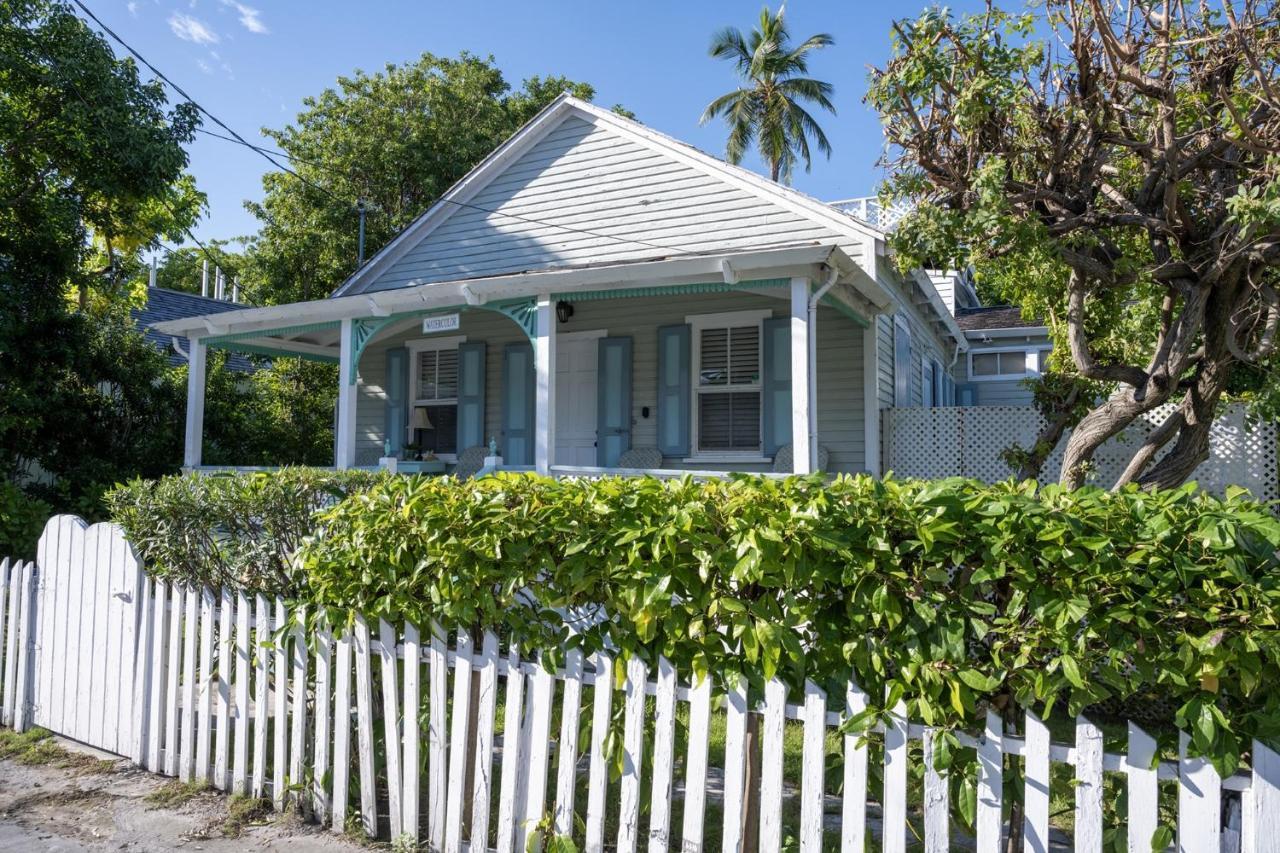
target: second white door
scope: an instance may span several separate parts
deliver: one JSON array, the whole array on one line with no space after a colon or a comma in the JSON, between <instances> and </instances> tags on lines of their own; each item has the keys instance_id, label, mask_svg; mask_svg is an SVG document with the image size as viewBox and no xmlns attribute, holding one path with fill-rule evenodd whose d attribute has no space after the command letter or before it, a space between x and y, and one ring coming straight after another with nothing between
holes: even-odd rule
<instances>
[{"instance_id":1,"label":"second white door","mask_svg":"<svg viewBox=\"0 0 1280 853\"><path fill-rule=\"evenodd\" d=\"M599 339L606 336L606 331L601 330L564 334L557 338L555 445L555 464L575 466L596 466L596 452L598 357Z\"/></svg>"}]
</instances>

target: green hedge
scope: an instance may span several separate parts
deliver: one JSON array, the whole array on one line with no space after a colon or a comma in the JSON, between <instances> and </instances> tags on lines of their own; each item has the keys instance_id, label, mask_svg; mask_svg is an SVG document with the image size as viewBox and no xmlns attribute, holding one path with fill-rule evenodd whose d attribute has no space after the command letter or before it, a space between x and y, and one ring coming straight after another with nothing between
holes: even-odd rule
<instances>
[{"instance_id":1,"label":"green hedge","mask_svg":"<svg viewBox=\"0 0 1280 853\"><path fill-rule=\"evenodd\" d=\"M294 596L305 592L293 558L304 537L316 530L316 512L381 481L387 475L359 470L341 471L291 466L270 472L204 475L176 475L153 480L136 479L109 492L104 499L111 519L121 525L153 577L190 584L206 584L215 588L227 584L250 591Z\"/></svg>"},{"instance_id":2,"label":"green hedge","mask_svg":"<svg viewBox=\"0 0 1280 853\"><path fill-rule=\"evenodd\" d=\"M1194 734L1193 748L1231 770L1244 738L1280 736L1280 596L1280 522L1242 494L1221 501L1187 488L1162 493L1079 491L1012 483L878 481L867 477L658 481L654 479L554 480L524 475L501 475L473 481L390 478L321 514L322 527L299 554L312 598L337 618L353 609L394 620L494 628L555 663L567 648L599 649L607 641L651 661L661 652L685 672L743 673L755 686L776 673L795 687L809 677L839 696L850 673L872 697L905 698L913 718L938 726L971 725L982 707L1079 710L1112 697L1170 696L1181 703L1177 722ZM560 613L579 619L595 607L606 621L571 637Z\"/></svg>"},{"instance_id":3,"label":"green hedge","mask_svg":"<svg viewBox=\"0 0 1280 853\"><path fill-rule=\"evenodd\" d=\"M0 558L34 559L38 540L47 520L53 513L52 505L27 495L16 485L0 482Z\"/></svg>"}]
</instances>

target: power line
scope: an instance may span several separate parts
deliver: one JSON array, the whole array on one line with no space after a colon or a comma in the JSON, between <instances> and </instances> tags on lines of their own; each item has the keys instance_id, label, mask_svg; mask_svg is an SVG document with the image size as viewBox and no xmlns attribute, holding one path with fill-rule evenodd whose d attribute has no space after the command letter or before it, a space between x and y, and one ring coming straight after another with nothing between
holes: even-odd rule
<instances>
[{"instance_id":1,"label":"power line","mask_svg":"<svg viewBox=\"0 0 1280 853\"><path fill-rule=\"evenodd\" d=\"M71 0L79 8L125 49L202 113L233 137L241 144L257 152L275 167L295 177L304 183L328 195L336 200L341 200L330 191L308 180L289 167L280 163L264 150L250 143L228 125L208 110L151 63L103 22L80 0Z\"/></svg>"},{"instance_id":2,"label":"power line","mask_svg":"<svg viewBox=\"0 0 1280 853\"><path fill-rule=\"evenodd\" d=\"M176 84L106 25L80 0L71 0L107 33L149 69L201 112L230 134L231 138L205 130L197 129L211 136L239 144L257 153L277 168L295 177L302 182L340 202L344 201L331 191L303 177L299 173L277 161L272 155L274 153L287 159L305 163L335 175L340 174L326 166L283 152L279 152L251 143L214 115ZM644 246L679 255L696 255L700 253L639 239L622 237L545 221L492 209L470 203L441 197L438 201L498 216L618 243ZM341 175L350 181L351 175Z\"/></svg>"}]
</instances>

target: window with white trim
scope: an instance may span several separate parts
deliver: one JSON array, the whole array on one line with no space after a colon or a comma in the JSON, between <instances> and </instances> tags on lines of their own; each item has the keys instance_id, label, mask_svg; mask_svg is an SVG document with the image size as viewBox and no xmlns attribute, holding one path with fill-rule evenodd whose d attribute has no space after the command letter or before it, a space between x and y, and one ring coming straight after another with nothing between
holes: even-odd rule
<instances>
[{"instance_id":1,"label":"window with white trim","mask_svg":"<svg viewBox=\"0 0 1280 853\"><path fill-rule=\"evenodd\" d=\"M1038 375L1043 372L1045 361L1051 348L1046 346L1025 347L972 351L968 355L969 377L971 381L988 381L1021 379Z\"/></svg>"},{"instance_id":2,"label":"window with white trim","mask_svg":"<svg viewBox=\"0 0 1280 853\"><path fill-rule=\"evenodd\" d=\"M406 346L410 353L410 389L411 395L409 421L410 442L419 446L421 453L429 451L439 456L454 456L457 451L458 346L466 340L463 335L444 338L409 341ZM425 421L428 426L424 428L417 426Z\"/></svg>"},{"instance_id":3,"label":"window with white trim","mask_svg":"<svg viewBox=\"0 0 1280 853\"><path fill-rule=\"evenodd\" d=\"M769 311L751 311L687 317L692 329L693 370L694 374L693 449L697 454L757 454L762 452L762 324Z\"/></svg>"}]
</instances>

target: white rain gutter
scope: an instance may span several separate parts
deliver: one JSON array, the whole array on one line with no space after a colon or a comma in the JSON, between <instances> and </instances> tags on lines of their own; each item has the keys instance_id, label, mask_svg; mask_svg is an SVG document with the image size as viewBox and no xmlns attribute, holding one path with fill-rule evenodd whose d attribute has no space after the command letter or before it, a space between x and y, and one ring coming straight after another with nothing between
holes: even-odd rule
<instances>
[{"instance_id":1,"label":"white rain gutter","mask_svg":"<svg viewBox=\"0 0 1280 853\"><path fill-rule=\"evenodd\" d=\"M808 306L807 339L808 359L808 400L809 410L807 420L809 441L810 471L816 470L818 465L817 425L817 308L820 301L837 282L840 271L833 265L829 270L827 280L809 297Z\"/></svg>"}]
</instances>

